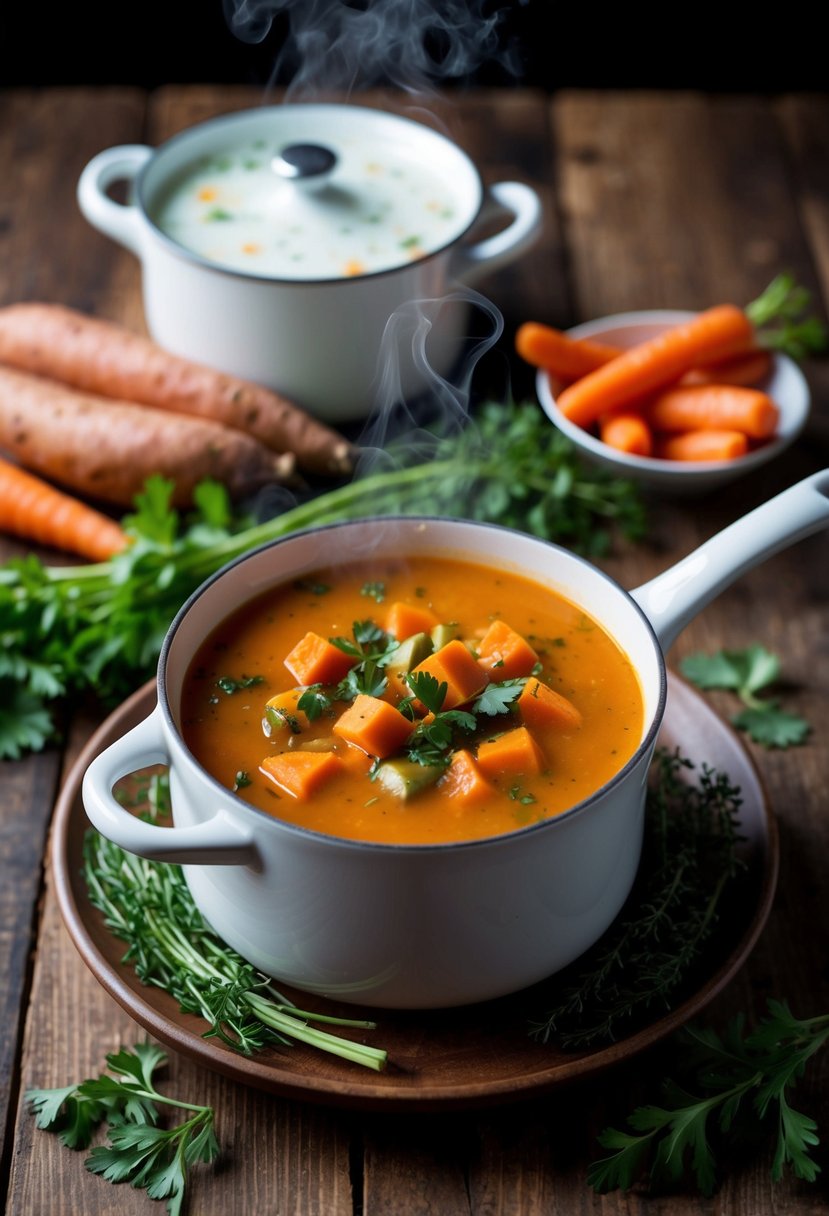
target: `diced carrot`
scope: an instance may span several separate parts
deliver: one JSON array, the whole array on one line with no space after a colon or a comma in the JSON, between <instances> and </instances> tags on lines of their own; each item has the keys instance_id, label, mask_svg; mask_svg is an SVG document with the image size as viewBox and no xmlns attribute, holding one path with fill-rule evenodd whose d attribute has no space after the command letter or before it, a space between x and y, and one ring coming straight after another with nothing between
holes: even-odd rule
<instances>
[{"instance_id":1,"label":"diced carrot","mask_svg":"<svg viewBox=\"0 0 829 1216\"><path fill-rule=\"evenodd\" d=\"M385 628L396 640L401 641L417 633L430 631L439 623L439 619L429 608L411 605L401 601L397 601L390 606L386 619Z\"/></svg>"},{"instance_id":2,"label":"diced carrot","mask_svg":"<svg viewBox=\"0 0 829 1216\"><path fill-rule=\"evenodd\" d=\"M452 799L456 813L461 813L467 807L481 805L489 801L495 791L480 769L472 754L467 749L461 749L455 753L445 774L440 780L437 787L439 791Z\"/></svg>"},{"instance_id":3,"label":"diced carrot","mask_svg":"<svg viewBox=\"0 0 829 1216\"><path fill-rule=\"evenodd\" d=\"M477 753L477 764L486 776L491 777L501 774L524 775L536 774L542 771L544 764L544 757L537 743L527 728L522 726L508 731L491 740L484 741L479 745Z\"/></svg>"},{"instance_id":4,"label":"diced carrot","mask_svg":"<svg viewBox=\"0 0 829 1216\"><path fill-rule=\"evenodd\" d=\"M355 662L353 658L316 633L309 630L284 659L284 664L297 682L304 685L317 684L336 684L344 677Z\"/></svg>"},{"instance_id":5,"label":"diced carrot","mask_svg":"<svg viewBox=\"0 0 829 1216\"><path fill-rule=\"evenodd\" d=\"M296 798L306 800L312 797L324 784L344 770L343 761L333 752L317 752L296 750L266 757L260 765L261 771L282 788Z\"/></svg>"},{"instance_id":6,"label":"diced carrot","mask_svg":"<svg viewBox=\"0 0 829 1216\"><path fill-rule=\"evenodd\" d=\"M524 637L501 619L492 622L477 647L479 665L487 671L492 679L499 681L517 678L528 675L538 661L538 655Z\"/></svg>"},{"instance_id":7,"label":"diced carrot","mask_svg":"<svg viewBox=\"0 0 829 1216\"><path fill-rule=\"evenodd\" d=\"M373 756L384 758L394 753L405 743L414 728L414 724L387 701L364 694L358 694L351 705L343 713L332 728L336 735Z\"/></svg>"},{"instance_id":8,"label":"diced carrot","mask_svg":"<svg viewBox=\"0 0 829 1216\"><path fill-rule=\"evenodd\" d=\"M748 451L748 440L744 433L736 431L710 430L698 430L672 435L667 435L660 439L655 453L659 458L680 461L710 461L738 459Z\"/></svg>"},{"instance_id":9,"label":"diced carrot","mask_svg":"<svg viewBox=\"0 0 829 1216\"><path fill-rule=\"evenodd\" d=\"M265 711L265 718L272 729L294 728L294 723L301 728L308 727L308 719L304 712L297 708L297 703L304 690L300 688L295 688L275 695L266 702Z\"/></svg>"},{"instance_id":10,"label":"diced carrot","mask_svg":"<svg viewBox=\"0 0 829 1216\"><path fill-rule=\"evenodd\" d=\"M740 431L753 439L767 439L775 433L779 419L779 408L769 395L759 390L741 386L717 384L678 387L660 394L648 406L646 415L652 427L658 431L681 432L701 429L705 430Z\"/></svg>"},{"instance_id":11,"label":"diced carrot","mask_svg":"<svg viewBox=\"0 0 829 1216\"><path fill-rule=\"evenodd\" d=\"M464 703L481 692L488 682L488 677L464 643L458 639L453 639L424 660L414 668L413 675L426 672L433 676L440 684L446 683L447 691L441 709L452 709Z\"/></svg>"},{"instance_id":12,"label":"diced carrot","mask_svg":"<svg viewBox=\"0 0 829 1216\"><path fill-rule=\"evenodd\" d=\"M517 701L522 720L530 730L537 731L552 727L566 730L579 728L582 724L582 715L575 705L548 685L534 678L529 678Z\"/></svg>"},{"instance_id":13,"label":"diced carrot","mask_svg":"<svg viewBox=\"0 0 829 1216\"><path fill-rule=\"evenodd\" d=\"M625 411L603 417L599 424L599 438L606 444L616 450L630 454L644 456L651 456L653 452L653 435L649 424L640 413Z\"/></svg>"}]
</instances>

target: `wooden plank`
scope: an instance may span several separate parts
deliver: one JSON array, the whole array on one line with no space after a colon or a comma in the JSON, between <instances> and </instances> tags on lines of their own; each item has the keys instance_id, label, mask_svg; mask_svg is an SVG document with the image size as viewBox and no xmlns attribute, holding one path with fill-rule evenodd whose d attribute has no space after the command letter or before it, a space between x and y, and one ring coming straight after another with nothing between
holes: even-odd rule
<instances>
[{"instance_id":1,"label":"wooden plank","mask_svg":"<svg viewBox=\"0 0 829 1216\"><path fill-rule=\"evenodd\" d=\"M7 168L0 179L0 304L28 298L60 301L82 307L113 310L129 279L113 272L122 262L112 246L97 249L99 239L80 214L75 201L75 183L84 163L105 144L139 139L144 115L141 96L136 90L54 91L23 90L0 93L0 161ZM3 796L0 807L0 969L4 981L0 998L0 1131L5 1132L9 1100L16 1091L17 1056L38 915L44 845L59 772L60 750L52 746L43 754L3 765ZM0 539L0 560L27 551L25 546ZM0 1163L0 1191L8 1164Z\"/></svg>"},{"instance_id":2,"label":"wooden plank","mask_svg":"<svg viewBox=\"0 0 829 1216\"><path fill-rule=\"evenodd\" d=\"M92 227L80 213L75 196L77 181L86 163L101 150L118 144L140 142L143 137L144 95L137 89L108 88L97 90L88 89L18 90L0 94L0 157L9 170L0 181L0 304L25 299L58 302L130 323L141 323L136 307L137 261Z\"/></svg>"}]
</instances>

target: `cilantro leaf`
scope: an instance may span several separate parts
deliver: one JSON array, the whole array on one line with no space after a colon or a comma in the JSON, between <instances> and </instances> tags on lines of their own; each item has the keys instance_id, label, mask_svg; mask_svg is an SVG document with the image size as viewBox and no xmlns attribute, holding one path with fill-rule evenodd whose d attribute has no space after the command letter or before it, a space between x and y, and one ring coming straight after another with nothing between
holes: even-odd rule
<instances>
[{"instance_id":1,"label":"cilantro leaf","mask_svg":"<svg viewBox=\"0 0 829 1216\"><path fill-rule=\"evenodd\" d=\"M448 684L444 682L439 682L436 677L427 671L408 673L404 678L405 682L417 699L426 707L427 711L437 715L440 711L448 691Z\"/></svg>"},{"instance_id":2,"label":"cilantro leaf","mask_svg":"<svg viewBox=\"0 0 829 1216\"><path fill-rule=\"evenodd\" d=\"M778 701L769 701L760 706L748 707L732 718L732 724L739 729L744 731L757 743L768 748L785 748L802 744L811 731L811 724L801 717L780 709Z\"/></svg>"},{"instance_id":3,"label":"cilantro leaf","mask_svg":"<svg viewBox=\"0 0 829 1216\"><path fill-rule=\"evenodd\" d=\"M254 676L243 676L238 679L230 677L224 676L219 677L215 682L218 687L228 695L233 695L238 692L260 684L264 682L264 677L260 675Z\"/></svg>"},{"instance_id":4,"label":"cilantro leaf","mask_svg":"<svg viewBox=\"0 0 829 1216\"><path fill-rule=\"evenodd\" d=\"M297 707L311 722L316 720L331 709L332 699L324 690L322 684L314 684L307 687L297 700Z\"/></svg>"},{"instance_id":5,"label":"cilantro leaf","mask_svg":"<svg viewBox=\"0 0 829 1216\"><path fill-rule=\"evenodd\" d=\"M472 713L482 713L489 716L496 716L507 712L520 695L526 683L525 678L516 678L497 683L489 684L473 703L472 708Z\"/></svg>"}]
</instances>

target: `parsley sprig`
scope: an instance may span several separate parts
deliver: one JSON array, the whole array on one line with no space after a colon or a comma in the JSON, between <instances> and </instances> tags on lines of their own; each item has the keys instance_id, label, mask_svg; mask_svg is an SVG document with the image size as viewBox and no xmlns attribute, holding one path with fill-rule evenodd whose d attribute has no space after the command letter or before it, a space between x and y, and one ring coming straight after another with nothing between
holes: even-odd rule
<instances>
[{"instance_id":1,"label":"parsley sprig","mask_svg":"<svg viewBox=\"0 0 829 1216\"><path fill-rule=\"evenodd\" d=\"M98 1125L108 1122L108 1143L94 1146L85 1162L86 1168L114 1183L129 1182L135 1188L145 1189L151 1199L167 1199L167 1211L173 1216L182 1213L188 1168L198 1162L210 1163L218 1156L219 1147L214 1131L214 1112L211 1107L192 1104L165 1095L156 1088L153 1074L167 1060L164 1052L151 1043L137 1043L131 1051L123 1048L106 1056L108 1073L57 1089L30 1089L25 1096L35 1114L37 1128L57 1133L63 1144L74 1149L87 1148ZM189 1118L170 1128L159 1127L160 1106L189 1112Z\"/></svg>"},{"instance_id":2,"label":"parsley sprig","mask_svg":"<svg viewBox=\"0 0 829 1216\"><path fill-rule=\"evenodd\" d=\"M829 1040L829 1015L799 1020L783 1001L767 1001L768 1015L748 1034L742 1014L730 1021L722 1037L713 1030L690 1026L676 1035L683 1067L682 1084L670 1079L663 1084L664 1103L637 1107L628 1118L629 1131L607 1127L598 1138L602 1147L615 1151L590 1165L587 1179L596 1191L631 1188L643 1175L652 1186L674 1184L690 1173L702 1194L711 1195L717 1184L717 1162L712 1140L714 1136L725 1139L751 1126L769 1131L774 1143L771 1177L778 1182L789 1167L797 1178L814 1182L820 1168L810 1153L818 1141L814 1119L794 1109L789 1100L790 1087L803 1075L808 1060Z\"/></svg>"},{"instance_id":3,"label":"parsley sprig","mask_svg":"<svg viewBox=\"0 0 829 1216\"><path fill-rule=\"evenodd\" d=\"M356 661L339 684L327 686L317 683L308 686L297 699L297 708L305 714L309 721L314 721L331 711L335 702L352 702L359 694L380 697L386 688L388 680L382 668L398 647L396 639L371 620L353 622L351 638L341 636L329 638L330 643Z\"/></svg>"},{"instance_id":4,"label":"parsley sprig","mask_svg":"<svg viewBox=\"0 0 829 1216\"><path fill-rule=\"evenodd\" d=\"M0 759L42 748L55 734L54 712L65 698L93 694L106 705L116 704L154 673L163 637L177 611L195 588L229 561L255 547L298 530L336 521L380 515L444 515L500 523L558 542L591 557L607 552L614 534L641 538L645 525L644 503L635 485L582 463L572 444L552 426L535 403L483 403L473 423L446 435L426 428L394 445L381 466L367 467L351 482L320 494L256 525L233 517L223 488L208 481L197 488L195 512L184 516L170 507L171 484L160 477L150 478L124 525L134 542L109 562L77 566L46 566L31 555L0 566Z\"/></svg>"},{"instance_id":5,"label":"parsley sprig","mask_svg":"<svg viewBox=\"0 0 829 1216\"><path fill-rule=\"evenodd\" d=\"M490 684L466 709L442 709L449 688L445 682L439 682L430 672L410 672L404 679L412 694L398 704L398 710L415 720L414 704L417 700L427 709L427 718L419 721L408 741L406 750L408 758L416 763L427 766L439 765L448 766L460 735L471 735L480 726L478 715L490 717L507 713L525 685L523 678Z\"/></svg>"},{"instance_id":6,"label":"parsley sprig","mask_svg":"<svg viewBox=\"0 0 829 1216\"><path fill-rule=\"evenodd\" d=\"M809 312L812 302L812 294L797 282L791 273L782 273L774 278L759 296L745 307L746 314L757 329L759 342L768 349L780 351L799 361L811 354L822 353L827 349L827 328L819 316Z\"/></svg>"},{"instance_id":7,"label":"parsley sprig","mask_svg":"<svg viewBox=\"0 0 829 1216\"><path fill-rule=\"evenodd\" d=\"M745 708L731 719L733 725L749 734L754 741L768 748L782 748L802 744L810 733L811 727L805 719L781 708L779 698L759 697L758 693L776 683L780 679L781 667L779 658L762 646L756 644L741 650L721 650L713 654L696 653L686 657L679 666L683 674L701 689L723 689L735 692Z\"/></svg>"}]
</instances>

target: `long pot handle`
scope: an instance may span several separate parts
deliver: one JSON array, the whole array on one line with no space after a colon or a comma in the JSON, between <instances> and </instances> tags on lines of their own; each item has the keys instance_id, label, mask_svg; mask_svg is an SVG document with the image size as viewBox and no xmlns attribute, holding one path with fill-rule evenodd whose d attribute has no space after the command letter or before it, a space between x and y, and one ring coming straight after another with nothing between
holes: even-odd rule
<instances>
[{"instance_id":1,"label":"long pot handle","mask_svg":"<svg viewBox=\"0 0 829 1216\"><path fill-rule=\"evenodd\" d=\"M203 823L188 827L164 827L152 824L131 814L113 795L113 787L119 779L149 765L169 763L161 725L160 711L157 707L153 713L98 755L87 768L82 785L82 798L88 818L101 834L128 851L148 859L168 862L210 864L256 864L258 855L251 833L232 820L227 811L220 810Z\"/></svg>"},{"instance_id":2,"label":"long pot handle","mask_svg":"<svg viewBox=\"0 0 829 1216\"><path fill-rule=\"evenodd\" d=\"M748 570L779 551L829 525L829 469L825 469L797 483L731 524L670 568L631 592L651 622L663 649L667 650L691 619L723 590Z\"/></svg>"},{"instance_id":3,"label":"long pot handle","mask_svg":"<svg viewBox=\"0 0 829 1216\"><path fill-rule=\"evenodd\" d=\"M108 191L117 182L126 183L131 189L136 178L153 153L153 149L144 145L121 145L106 150L96 155L83 169L77 185L77 200L81 212L92 225L136 254L140 256L141 234L141 220L138 207L130 202L125 204L118 203L109 196Z\"/></svg>"},{"instance_id":4,"label":"long pot handle","mask_svg":"<svg viewBox=\"0 0 829 1216\"><path fill-rule=\"evenodd\" d=\"M453 256L450 268L450 277L467 283L513 260L525 252L536 242L542 227L542 204L538 193L525 183L508 181L494 184L488 187L485 211L512 213L513 221L497 234L469 246L459 246Z\"/></svg>"}]
</instances>

